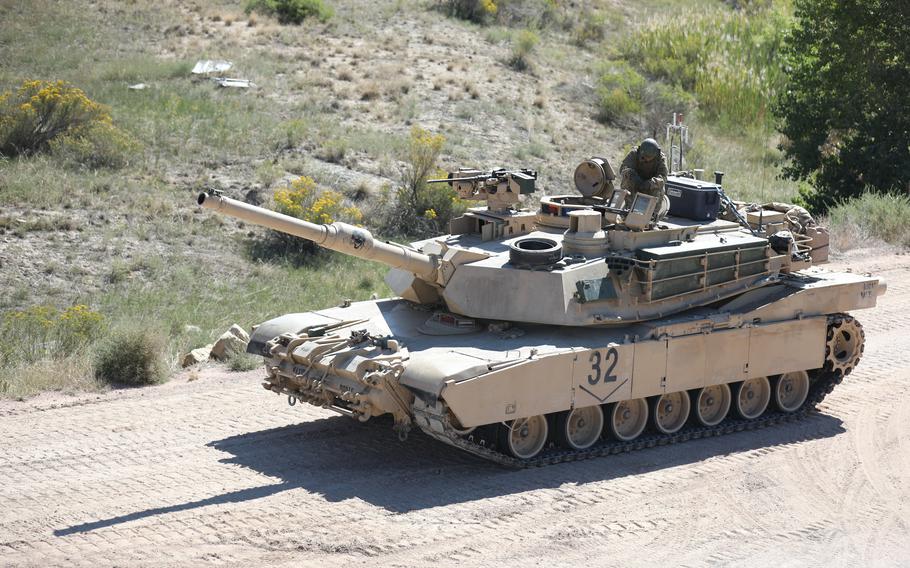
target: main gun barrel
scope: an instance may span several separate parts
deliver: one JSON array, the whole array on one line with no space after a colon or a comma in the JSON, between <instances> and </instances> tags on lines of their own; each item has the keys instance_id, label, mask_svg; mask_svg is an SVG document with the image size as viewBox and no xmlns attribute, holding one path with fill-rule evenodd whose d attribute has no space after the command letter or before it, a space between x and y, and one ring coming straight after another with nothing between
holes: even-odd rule
<instances>
[{"instance_id":1,"label":"main gun barrel","mask_svg":"<svg viewBox=\"0 0 910 568\"><path fill-rule=\"evenodd\" d=\"M196 202L201 206L248 222L309 240L322 247L357 257L372 260L413 273L425 280L434 280L436 273L436 262L429 256L400 244L375 240L368 230L340 222L325 225L315 224L216 194L203 192L199 196Z\"/></svg>"}]
</instances>

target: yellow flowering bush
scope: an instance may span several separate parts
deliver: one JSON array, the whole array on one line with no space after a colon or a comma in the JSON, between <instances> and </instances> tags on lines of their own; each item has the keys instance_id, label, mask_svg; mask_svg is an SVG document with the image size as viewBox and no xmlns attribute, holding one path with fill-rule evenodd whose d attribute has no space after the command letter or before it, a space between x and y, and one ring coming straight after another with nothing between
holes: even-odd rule
<instances>
[{"instance_id":1,"label":"yellow flowering bush","mask_svg":"<svg viewBox=\"0 0 910 568\"><path fill-rule=\"evenodd\" d=\"M345 205L344 195L336 191L320 188L312 177L302 176L293 180L285 187L278 189L274 194L275 209L279 212L311 223L328 224L337 221L342 221L356 224L362 222L363 214L357 207ZM259 260L268 260L277 259L296 265L305 264L309 258L323 250L310 241L275 231L269 231L264 239L255 239L250 244L250 253L253 258Z\"/></svg>"},{"instance_id":2,"label":"yellow flowering bush","mask_svg":"<svg viewBox=\"0 0 910 568\"><path fill-rule=\"evenodd\" d=\"M451 16L482 24L493 23L508 26L520 26L540 29L552 25L563 25L567 20L566 16L569 11L576 10L570 3L562 3L558 0L436 0L436 5L438 9Z\"/></svg>"},{"instance_id":3,"label":"yellow flowering bush","mask_svg":"<svg viewBox=\"0 0 910 568\"><path fill-rule=\"evenodd\" d=\"M320 190L312 177L302 176L290 182L290 186L277 190L274 196L277 211L310 222L320 224L328 224L338 220L356 223L362 222L363 214L357 207L344 205L344 195L332 190Z\"/></svg>"},{"instance_id":4,"label":"yellow flowering bush","mask_svg":"<svg viewBox=\"0 0 910 568\"><path fill-rule=\"evenodd\" d=\"M94 339L103 328L104 318L100 313L93 311L87 306L80 304L69 307L62 311L52 306L41 305L6 312L0 321L0 367L8 366L14 363L31 363L44 359L58 358L74 352Z\"/></svg>"},{"instance_id":5,"label":"yellow flowering bush","mask_svg":"<svg viewBox=\"0 0 910 568\"><path fill-rule=\"evenodd\" d=\"M483 22L492 17L496 16L499 9L495 0L438 0L440 8L452 15L452 16L477 22Z\"/></svg>"},{"instance_id":6,"label":"yellow flowering bush","mask_svg":"<svg viewBox=\"0 0 910 568\"><path fill-rule=\"evenodd\" d=\"M54 151L90 167L122 165L130 152L135 151L135 143L124 133L114 126L108 108L90 99L81 89L63 81L25 80L17 90L4 92L0 97L0 155L10 156L29 155L45 151Z\"/></svg>"}]
</instances>

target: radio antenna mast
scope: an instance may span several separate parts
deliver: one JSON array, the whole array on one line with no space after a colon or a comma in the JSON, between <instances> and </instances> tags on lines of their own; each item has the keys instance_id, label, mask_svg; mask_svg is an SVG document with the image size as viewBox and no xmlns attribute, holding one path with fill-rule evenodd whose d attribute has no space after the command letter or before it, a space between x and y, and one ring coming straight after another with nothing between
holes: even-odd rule
<instances>
[{"instance_id":1,"label":"radio antenna mast","mask_svg":"<svg viewBox=\"0 0 910 568\"><path fill-rule=\"evenodd\" d=\"M682 113L673 113L672 123L666 123L666 139L670 154L670 167L671 171L680 171L684 169L684 148L688 141L688 128L683 122L684 117Z\"/></svg>"}]
</instances>

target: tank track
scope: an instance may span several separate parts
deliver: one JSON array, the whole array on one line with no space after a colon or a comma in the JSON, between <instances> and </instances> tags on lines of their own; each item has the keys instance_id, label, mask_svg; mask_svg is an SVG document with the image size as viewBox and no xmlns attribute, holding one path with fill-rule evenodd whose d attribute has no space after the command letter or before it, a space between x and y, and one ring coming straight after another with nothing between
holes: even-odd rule
<instances>
[{"instance_id":1,"label":"tank track","mask_svg":"<svg viewBox=\"0 0 910 568\"><path fill-rule=\"evenodd\" d=\"M421 425L421 430L430 437L492 462L511 469L533 468L606 456L684 442L695 439L724 435L747 430L755 430L775 425L800 421L809 415L855 366L858 356L847 369L838 369L827 359L824 367L809 372L810 388L807 398L799 409L789 413L769 409L758 418L747 420L729 417L716 426L696 426L689 424L678 432L671 434L650 433L626 442L604 440L589 449L573 450L556 447L547 448L534 458L523 460L504 454L484 444L476 443L470 436L464 437L447 426L444 417L427 410L414 411L422 420L417 420L418 424L430 424L430 429ZM829 317L829 330L838 327L845 321L855 321L848 314L839 314ZM855 322L861 334L860 353L862 353L862 327Z\"/></svg>"}]
</instances>

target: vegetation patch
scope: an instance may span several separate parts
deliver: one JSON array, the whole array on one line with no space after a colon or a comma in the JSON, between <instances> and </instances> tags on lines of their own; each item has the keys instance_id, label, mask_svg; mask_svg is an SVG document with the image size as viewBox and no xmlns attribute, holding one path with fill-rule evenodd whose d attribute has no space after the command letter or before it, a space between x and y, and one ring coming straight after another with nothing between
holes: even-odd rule
<instances>
[{"instance_id":1,"label":"vegetation patch","mask_svg":"<svg viewBox=\"0 0 910 568\"><path fill-rule=\"evenodd\" d=\"M730 129L742 130L749 127L765 127L773 123L771 104L786 82L781 56L784 36L790 19L785 8L769 2L767 7L735 10L717 9L706 12L691 12L655 17L625 40L619 49L626 60L650 79L656 79L694 94L702 117Z\"/></svg>"},{"instance_id":2,"label":"vegetation patch","mask_svg":"<svg viewBox=\"0 0 910 568\"><path fill-rule=\"evenodd\" d=\"M783 60L789 71L788 87L780 96L777 109L781 119L780 130L785 137L781 146L789 161L783 171L790 178L807 182L807 190L800 193L803 204L819 213L849 198L862 195L862 203L871 204L866 196L869 190L907 195L910 190L910 119L907 86L910 82L910 14L905 0L878 0L860 3L823 0L797 0L795 4L796 22L786 39Z\"/></svg>"},{"instance_id":3,"label":"vegetation patch","mask_svg":"<svg viewBox=\"0 0 910 568\"><path fill-rule=\"evenodd\" d=\"M522 26L534 28L542 28L567 21L567 8L560 8L560 3L556 0L437 0L436 4L439 9L450 16L483 24L499 24L509 26Z\"/></svg>"},{"instance_id":4,"label":"vegetation patch","mask_svg":"<svg viewBox=\"0 0 910 568\"><path fill-rule=\"evenodd\" d=\"M410 132L410 137L402 156L405 166L402 174L401 185L396 191L386 186L378 197L376 222L381 234L423 238L446 231L450 220L466 211L466 203L459 199L447 183L426 183L431 174L444 179L447 173L437 170L437 164L446 140L443 135L434 133L415 125Z\"/></svg>"},{"instance_id":5,"label":"vegetation patch","mask_svg":"<svg viewBox=\"0 0 910 568\"><path fill-rule=\"evenodd\" d=\"M12 310L5 313L0 322L0 368L6 368L25 363L34 363L38 361L69 355L96 338L103 328L104 319L102 315L80 304L61 311L52 306L43 305L35 306L21 310Z\"/></svg>"},{"instance_id":6,"label":"vegetation patch","mask_svg":"<svg viewBox=\"0 0 910 568\"><path fill-rule=\"evenodd\" d=\"M41 152L52 151L74 162L91 168L124 166L136 148L136 144L129 136L114 126L108 109L88 98L82 90L62 81L51 82L31 80L23 82L18 89L0 94L0 154L10 157L31 155Z\"/></svg>"},{"instance_id":7,"label":"vegetation patch","mask_svg":"<svg viewBox=\"0 0 910 568\"><path fill-rule=\"evenodd\" d=\"M274 195L275 210L286 215L315 224L328 224L338 221L357 223L363 221L363 214L359 208L348 204L344 195L336 191L319 187L314 178L302 176L293 180L285 187L278 189ZM270 229L263 237L253 239L250 243L250 252L252 257L259 260L280 260L299 266L307 262L311 256L320 254L323 250L312 241Z\"/></svg>"},{"instance_id":8,"label":"vegetation patch","mask_svg":"<svg viewBox=\"0 0 910 568\"><path fill-rule=\"evenodd\" d=\"M89 365L83 356L86 348L103 333L105 320L101 314L79 304L62 310L46 305L33 306L25 309L6 311L0 318L0 395L18 397L27 396L43 390L66 388L76 383L86 387L91 381L87 379Z\"/></svg>"},{"instance_id":9,"label":"vegetation patch","mask_svg":"<svg viewBox=\"0 0 910 568\"><path fill-rule=\"evenodd\" d=\"M255 12L276 17L281 24L300 24L307 19L314 18L324 22L330 19L334 11L321 0L249 0L246 5L245 10L247 14Z\"/></svg>"},{"instance_id":10,"label":"vegetation patch","mask_svg":"<svg viewBox=\"0 0 910 568\"><path fill-rule=\"evenodd\" d=\"M872 191L867 191L859 197L840 203L829 210L829 217L832 226L854 233L860 237L879 239L888 243L905 247L910 246L910 198L903 195L883 194Z\"/></svg>"},{"instance_id":11,"label":"vegetation patch","mask_svg":"<svg viewBox=\"0 0 910 568\"><path fill-rule=\"evenodd\" d=\"M153 328L139 327L129 327L115 330L96 346L93 358L95 377L106 384L133 386L149 385L163 382L167 377L168 367L165 356L167 341L165 334Z\"/></svg>"},{"instance_id":12,"label":"vegetation patch","mask_svg":"<svg viewBox=\"0 0 910 568\"><path fill-rule=\"evenodd\" d=\"M244 372L253 370L263 366L263 358L259 356L246 353L241 353L233 355L228 361L228 367L231 371L238 372Z\"/></svg>"},{"instance_id":13,"label":"vegetation patch","mask_svg":"<svg viewBox=\"0 0 910 568\"><path fill-rule=\"evenodd\" d=\"M510 66L517 70L522 71L528 70L531 66L530 57L540 40L538 34L532 30L526 29L520 31L513 35L512 42L511 56L508 62Z\"/></svg>"}]
</instances>

